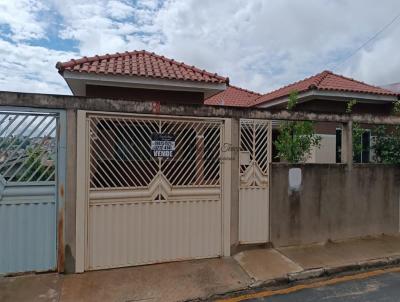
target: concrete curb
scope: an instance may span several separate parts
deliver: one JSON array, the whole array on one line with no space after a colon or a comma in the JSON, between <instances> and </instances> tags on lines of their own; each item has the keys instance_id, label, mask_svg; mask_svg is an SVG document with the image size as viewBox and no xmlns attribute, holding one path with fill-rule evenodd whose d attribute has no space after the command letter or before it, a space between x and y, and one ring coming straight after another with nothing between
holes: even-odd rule
<instances>
[{"instance_id":1,"label":"concrete curb","mask_svg":"<svg viewBox=\"0 0 400 302\"><path fill-rule=\"evenodd\" d=\"M287 275L289 282L299 281L308 279L315 278L322 276L325 272L324 268L314 268L316 269L311 269L300 271L301 272L290 273Z\"/></svg>"},{"instance_id":2,"label":"concrete curb","mask_svg":"<svg viewBox=\"0 0 400 302\"><path fill-rule=\"evenodd\" d=\"M342 274L362 271L381 268L382 269L400 265L400 255L395 255L387 257L378 258L360 261L353 264L339 266L320 268L314 268L301 271L300 272L290 273L285 277L262 281L255 281L242 289L222 294L216 294L203 298L199 298L191 300L186 300L193 302L207 301L232 297L243 294L252 293L265 289L288 285L293 283L325 277L331 277Z\"/></svg>"},{"instance_id":3,"label":"concrete curb","mask_svg":"<svg viewBox=\"0 0 400 302\"><path fill-rule=\"evenodd\" d=\"M370 259L357 262L357 263L339 266L328 267L320 268L315 268L301 271L301 272L292 273L288 274L288 280L291 282L304 280L316 278L326 276L331 276L347 272L359 271L371 269L376 268L381 268L398 265L400 264L400 255L395 255L390 257L378 258Z\"/></svg>"}]
</instances>

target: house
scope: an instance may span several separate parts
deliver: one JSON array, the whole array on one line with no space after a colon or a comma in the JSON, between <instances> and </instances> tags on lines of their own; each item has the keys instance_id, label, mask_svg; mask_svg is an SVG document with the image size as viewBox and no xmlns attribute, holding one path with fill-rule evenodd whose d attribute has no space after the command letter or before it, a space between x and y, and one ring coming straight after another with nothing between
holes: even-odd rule
<instances>
[{"instance_id":1,"label":"house","mask_svg":"<svg viewBox=\"0 0 400 302\"><path fill-rule=\"evenodd\" d=\"M296 110L306 110L342 112L349 98L358 100L355 110L362 112L379 111L382 115L388 113L392 103L398 96L391 92L326 72L267 94L260 94L230 85L228 78L143 51L85 58L56 64L75 96L44 95L1 92L2 139L0 170L0 230L1 249L0 274L31 271L77 272L182 260L230 256L251 245L312 243L375 234L398 232L398 167L353 165L350 140L344 140L343 165L300 165L305 174L301 189L314 190L322 194L289 194L289 189L299 189L299 178L288 177L293 165L271 165L271 150L274 128L271 119L297 119L299 115L281 112L291 90L298 90L300 102ZM329 120L344 124L344 136L350 137L352 117L304 113L305 118L316 121ZM317 123L318 131L326 136L325 142L336 143L333 132L342 125ZM399 117L358 116L359 120L373 123L400 124ZM332 161L331 148L321 155ZM250 107L268 107L272 110L254 110ZM382 200L383 193L389 197L391 205ZM310 159L321 163L321 156ZM327 181L333 184L325 191ZM321 208L321 199L326 205Z\"/></svg>"},{"instance_id":2,"label":"house","mask_svg":"<svg viewBox=\"0 0 400 302\"><path fill-rule=\"evenodd\" d=\"M101 56L87 57L62 63L58 62L56 67L67 83L73 94L77 96L98 97L144 101L155 101L163 103L185 103L202 104L204 100L226 89L229 83L229 79L171 59L142 50Z\"/></svg>"},{"instance_id":3,"label":"house","mask_svg":"<svg viewBox=\"0 0 400 302\"><path fill-rule=\"evenodd\" d=\"M357 113L390 114L394 103L398 99L399 93L386 89L370 85L353 79L336 74L330 71L324 71L318 74L268 93L261 95L254 93L247 97L248 102L243 101L243 94L234 94L230 92L230 88L210 98L206 103L216 105L254 107L273 109L285 109L291 92L296 91L298 94L298 104L294 110L330 113L345 113L347 104L351 100L358 101L351 111ZM331 163L340 162L341 132L340 124L330 123L316 123L316 131L321 137L321 147L313 150L309 162L322 163ZM371 128L367 125L363 125L366 131L363 133L362 140L364 152L356 157L356 161L363 162L369 162L373 160L373 156L370 149L372 141L371 136ZM274 123L274 137L278 136L277 135L278 122ZM217 100L223 100L223 103L218 103Z\"/></svg>"},{"instance_id":4,"label":"house","mask_svg":"<svg viewBox=\"0 0 400 302\"><path fill-rule=\"evenodd\" d=\"M273 109L285 109L290 93L294 91L298 91L298 104L294 110L299 110L330 113L345 113L347 104L351 100L356 100L357 104L353 107L353 112L358 113L389 114L392 108L392 103L398 99L399 94L391 90L371 85L327 71L318 74L268 93L261 94L231 85L228 78L170 59L142 50L101 56L87 57L62 63L57 63L57 68L68 84L74 95L80 96L114 98L133 100L154 101L165 103L186 103L242 107L255 107ZM333 123L317 123L316 130L321 137L321 145L319 149L314 149L308 161L318 163L331 163L340 162L341 138L341 132L340 125ZM371 140L371 129L364 125L366 130L362 138L364 152L356 157L356 161L363 162L369 162L373 160L373 155L370 150ZM279 121L273 121L273 138L277 138ZM273 158L276 160L275 149Z\"/></svg>"},{"instance_id":5,"label":"house","mask_svg":"<svg viewBox=\"0 0 400 302\"><path fill-rule=\"evenodd\" d=\"M400 93L400 83L394 83L392 84L384 85L381 87L392 91L398 93Z\"/></svg>"}]
</instances>

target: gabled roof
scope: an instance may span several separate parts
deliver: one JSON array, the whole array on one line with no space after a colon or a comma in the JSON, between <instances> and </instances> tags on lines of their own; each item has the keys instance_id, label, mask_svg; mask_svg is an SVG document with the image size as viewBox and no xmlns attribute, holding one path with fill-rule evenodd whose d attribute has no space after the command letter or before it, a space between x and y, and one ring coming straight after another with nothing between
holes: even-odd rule
<instances>
[{"instance_id":1,"label":"gabled roof","mask_svg":"<svg viewBox=\"0 0 400 302\"><path fill-rule=\"evenodd\" d=\"M100 56L89 57L85 57L78 59L72 59L67 62L57 62L56 67L60 73L67 71L85 73L134 76L175 80L179 80L218 84L223 83L228 83L229 79L218 75L215 73L211 73L183 63L170 59L143 50L141 51L136 51L112 54L108 54Z\"/></svg>"},{"instance_id":2,"label":"gabled roof","mask_svg":"<svg viewBox=\"0 0 400 302\"><path fill-rule=\"evenodd\" d=\"M266 94L265 94L254 101L251 106L257 105L278 99L286 97L292 92L296 91L300 93L315 90L362 93L371 94L393 96L397 96L398 94L392 91L364 83L341 75L335 74L330 71L323 71L323 72L281 88Z\"/></svg>"},{"instance_id":3,"label":"gabled roof","mask_svg":"<svg viewBox=\"0 0 400 302\"><path fill-rule=\"evenodd\" d=\"M205 104L210 105L232 106L243 107L247 107L258 98L262 95L261 94L251 91L234 86L228 86L227 89L217 94L212 96L204 101Z\"/></svg>"}]
</instances>

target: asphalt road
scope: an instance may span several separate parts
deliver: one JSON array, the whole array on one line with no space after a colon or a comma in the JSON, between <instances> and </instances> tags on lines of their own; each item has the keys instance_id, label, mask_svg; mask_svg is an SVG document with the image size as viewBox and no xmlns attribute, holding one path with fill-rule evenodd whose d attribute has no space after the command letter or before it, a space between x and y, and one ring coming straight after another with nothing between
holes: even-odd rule
<instances>
[{"instance_id":1,"label":"asphalt road","mask_svg":"<svg viewBox=\"0 0 400 302\"><path fill-rule=\"evenodd\" d=\"M374 275L374 272L369 276L365 273L366 278L356 276L345 281L338 279L337 283L331 281L330 284L324 285L323 281L320 286L310 285L306 285L305 288L300 286L296 289L291 289L280 291L276 294L272 291L266 291L264 297L262 297L263 293L258 293L258 297L246 297L235 301L252 302L295 302L299 301L304 302L318 302L322 301L329 302L362 302L396 302L400 301L400 271L390 271Z\"/></svg>"}]
</instances>

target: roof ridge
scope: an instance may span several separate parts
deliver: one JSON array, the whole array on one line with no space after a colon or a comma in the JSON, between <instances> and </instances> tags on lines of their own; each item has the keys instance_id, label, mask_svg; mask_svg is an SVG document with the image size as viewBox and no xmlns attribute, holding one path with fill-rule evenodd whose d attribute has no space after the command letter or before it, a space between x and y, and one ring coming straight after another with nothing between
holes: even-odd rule
<instances>
[{"instance_id":1,"label":"roof ridge","mask_svg":"<svg viewBox=\"0 0 400 302\"><path fill-rule=\"evenodd\" d=\"M229 83L229 77L225 77L218 74L209 72L204 69L199 69L193 65L191 66L181 61L177 61L155 53L144 50L134 50L132 51L118 52L110 54L100 55L95 55L90 57L84 56L78 59L71 59L65 62L60 62L60 61L56 63L56 68L61 72L66 68L71 67L77 64L83 64L89 62L93 62L99 60L115 58L131 55L141 54L146 55L157 58L166 62L180 66L201 74L207 76L214 77L220 80L223 80Z\"/></svg>"},{"instance_id":2,"label":"roof ridge","mask_svg":"<svg viewBox=\"0 0 400 302\"><path fill-rule=\"evenodd\" d=\"M245 92L246 92L254 94L261 96L262 96L262 94L248 89L242 88L234 85L230 85L228 86Z\"/></svg>"},{"instance_id":3,"label":"roof ridge","mask_svg":"<svg viewBox=\"0 0 400 302\"><path fill-rule=\"evenodd\" d=\"M171 62L175 64L180 65L193 71L201 73L203 75L213 76L222 79L226 79L226 80L230 79L228 77L224 77L216 73L212 73L207 71L204 69L201 70L193 65L191 66L186 63L182 61L177 61L173 59L167 58L167 57L156 54L154 52L150 53L148 51L144 50L143 51L143 52L159 58L166 61Z\"/></svg>"},{"instance_id":4,"label":"roof ridge","mask_svg":"<svg viewBox=\"0 0 400 302\"><path fill-rule=\"evenodd\" d=\"M187 64L183 62L177 61L155 53L144 50L136 50L132 51L118 52L111 54L89 56L85 56L64 62L57 62L56 67L61 74L66 70L70 71L83 72L105 73L122 74L127 74L132 75L132 65L141 65L139 61L147 62L151 64L150 68L148 72L153 77L158 77L172 79L178 79L192 81L219 83L223 83L229 86L229 78ZM169 70L158 70L160 66L166 67ZM104 66L99 62L106 62ZM119 62L123 62L123 66L120 66ZM154 75L154 67L157 71ZM135 68L134 75L137 73ZM129 65L126 64L128 61Z\"/></svg>"},{"instance_id":5,"label":"roof ridge","mask_svg":"<svg viewBox=\"0 0 400 302\"><path fill-rule=\"evenodd\" d=\"M144 51L139 51L135 50L130 52L126 51L121 53L119 52L113 53L111 54L107 53L104 55L99 55L97 54L93 56L87 57L88 56L83 56L77 59L71 59L68 61L64 62L58 61L56 64L56 68L60 70L61 71L65 69L66 68L71 67L77 64L80 64L89 62L93 62L97 60L109 59L126 55L130 55L138 53Z\"/></svg>"},{"instance_id":6,"label":"roof ridge","mask_svg":"<svg viewBox=\"0 0 400 302\"><path fill-rule=\"evenodd\" d=\"M321 90L340 90L340 88L329 88L323 87L324 81L328 79L328 77L333 77L344 79L344 80L353 82L353 84L363 85L365 87L361 89L354 88L353 90L350 88L346 88L342 89L342 90L346 91L354 91L363 93L367 93L389 95L395 95L400 96L400 95L388 89L373 85L360 81L341 75L331 72L333 71L326 70L304 79L284 86L264 94L253 100L252 105L258 105L272 100L281 98L289 95L291 88L293 88L293 91L300 90L301 92L314 89ZM326 85L329 86L329 81ZM310 81L309 85L306 84Z\"/></svg>"},{"instance_id":7,"label":"roof ridge","mask_svg":"<svg viewBox=\"0 0 400 302\"><path fill-rule=\"evenodd\" d=\"M312 83L309 87L312 88L316 88L328 77L326 76L330 75L334 73L328 70L325 70L320 73L313 76L317 77L316 78L315 85L314 87Z\"/></svg>"},{"instance_id":8,"label":"roof ridge","mask_svg":"<svg viewBox=\"0 0 400 302\"><path fill-rule=\"evenodd\" d=\"M383 88L379 86L372 85L359 80L339 74L331 72L332 75L335 76L342 78L346 80L348 80L361 84L378 89L384 90L385 91L389 93L393 93L393 92L385 88Z\"/></svg>"},{"instance_id":9,"label":"roof ridge","mask_svg":"<svg viewBox=\"0 0 400 302\"><path fill-rule=\"evenodd\" d=\"M271 91L264 94L261 94L260 97L253 101L255 102L260 98L265 96L265 97L274 93L290 87L290 86L294 86L300 83L306 82L307 81L323 73L323 72L316 74L303 79L286 85Z\"/></svg>"}]
</instances>

